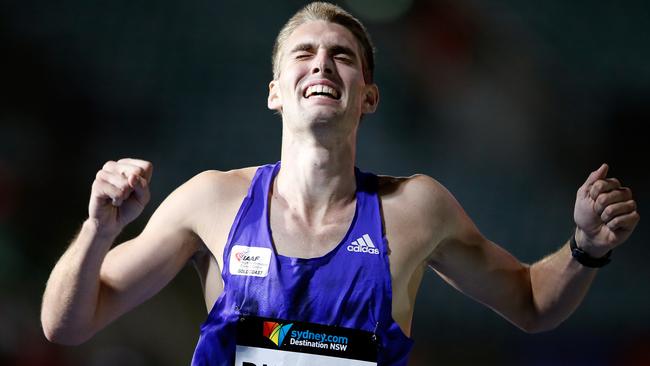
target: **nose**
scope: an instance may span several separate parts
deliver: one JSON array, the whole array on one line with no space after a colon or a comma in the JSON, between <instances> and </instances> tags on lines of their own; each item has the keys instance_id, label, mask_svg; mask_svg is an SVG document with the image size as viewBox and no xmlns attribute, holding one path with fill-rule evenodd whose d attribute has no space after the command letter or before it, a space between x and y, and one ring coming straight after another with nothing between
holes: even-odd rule
<instances>
[{"instance_id":1,"label":"nose","mask_svg":"<svg viewBox=\"0 0 650 366\"><path fill-rule=\"evenodd\" d=\"M325 50L319 50L318 54L313 59L312 74L316 74L320 73L327 74L333 74L333 62Z\"/></svg>"}]
</instances>

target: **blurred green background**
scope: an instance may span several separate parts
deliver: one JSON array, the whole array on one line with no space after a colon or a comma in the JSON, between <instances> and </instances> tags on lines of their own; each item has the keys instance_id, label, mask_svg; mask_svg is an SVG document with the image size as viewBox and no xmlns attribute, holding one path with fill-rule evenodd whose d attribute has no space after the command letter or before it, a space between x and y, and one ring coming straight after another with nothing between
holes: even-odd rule
<instances>
[{"instance_id":1,"label":"blurred green background","mask_svg":"<svg viewBox=\"0 0 650 366\"><path fill-rule=\"evenodd\" d=\"M154 209L174 188L204 169L224 170L278 161L282 122L266 108L267 85L271 78L270 55L275 34L303 1L84 1L0 0L0 365L188 365L206 312L196 274L188 266L165 290L79 347L50 345L41 333L39 318L40 299L49 272L87 215L87 201L94 174L106 160L137 156L155 163L151 202L141 218L128 227L121 240L137 235ZM365 22L378 49L376 78L382 98L377 113L364 119L359 138L358 165L364 170L393 175L430 174L451 190L486 236L505 247L523 261L532 262L558 248L570 235L575 192L590 171L607 161L611 173L633 189L642 215L649 199L648 142L642 127L650 121L650 3L643 1L588 1L344 0L339 3ZM650 310L648 226L643 218L632 238L613 254L613 263L602 270L583 304L570 319L554 331L535 335L524 334L489 310L447 287L433 272L427 274L419 293L413 331L416 344L411 365L650 365Z\"/></svg>"}]
</instances>

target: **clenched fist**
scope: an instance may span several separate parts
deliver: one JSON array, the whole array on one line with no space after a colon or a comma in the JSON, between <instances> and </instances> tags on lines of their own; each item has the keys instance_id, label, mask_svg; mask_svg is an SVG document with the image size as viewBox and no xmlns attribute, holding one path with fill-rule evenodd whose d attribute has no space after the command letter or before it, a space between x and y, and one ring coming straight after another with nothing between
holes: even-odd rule
<instances>
[{"instance_id":1,"label":"clenched fist","mask_svg":"<svg viewBox=\"0 0 650 366\"><path fill-rule=\"evenodd\" d=\"M574 219L577 226L576 235L576 241L579 247L593 257L602 257L610 250L624 242L630 235L636 226L640 218L630 189L621 185L620 181L615 178L607 178L608 166L604 164L590 175L578 191L574 211Z\"/></svg>"},{"instance_id":2,"label":"clenched fist","mask_svg":"<svg viewBox=\"0 0 650 366\"><path fill-rule=\"evenodd\" d=\"M97 221L98 226L104 233L117 234L129 223L139 216L150 199L149 184L153 170L153 165L147 161L135 159L122 159L116 162L110 160L97 173L92 188L89 206L89 218Z\"/></svg>"}]
</instances>

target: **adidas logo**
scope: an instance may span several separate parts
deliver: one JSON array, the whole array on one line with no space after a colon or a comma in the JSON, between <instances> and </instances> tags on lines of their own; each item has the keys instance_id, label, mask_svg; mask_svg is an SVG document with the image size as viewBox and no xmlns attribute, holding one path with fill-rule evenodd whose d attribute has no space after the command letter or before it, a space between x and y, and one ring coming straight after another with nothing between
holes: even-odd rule
<instances>
[{"instance_id":1,"label":"adidas logo","mask_svg":"<svg viewBox=\"0 0 650 366\"><path fill-rule=\"evenodd\" d=\"M375 255L379 254L379 250L375 246L368 234L365 234L361 237L360 237L348 245L347 250L351 252L366 253Z\"/></svg>"}]
</instances>

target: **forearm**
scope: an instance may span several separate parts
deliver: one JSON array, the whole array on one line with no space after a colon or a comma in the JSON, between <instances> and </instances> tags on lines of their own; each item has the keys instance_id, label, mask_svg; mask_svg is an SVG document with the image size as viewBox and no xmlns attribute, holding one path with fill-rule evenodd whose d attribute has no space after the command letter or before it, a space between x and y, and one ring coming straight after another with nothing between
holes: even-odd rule
<instances>
[{"instance_id":1,"label":"forearm","mask_svg":"<svg viewBox=\"0 0 650 366\"><path fill-rule=\"evenodd\" d=\"M101 287L100 272L102 263L115 238L116 234L108 234L99 232L95 221L89 219L84 222L79 234L55 266L47 283L43 298L41 313L41 321L46 336L50 341L67 344L77 344L82 342L92 335L93 331L92 327L98 303L99 293Z\"/></svg>"},{"instance_id":2,"label":"forearm","mask_svg":"<svg viewBox=\"0 0 650 366\"><path fill-rule=\"evenodd\" d=\"M572 258L571 251L567 242L560 250L532 265L530 269L530 277L532 293L532 303L535 315L531 331L543 331L552 329L569 317L582 301L598 271L584 266Z\"/></svg>"}]
</instances>

